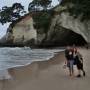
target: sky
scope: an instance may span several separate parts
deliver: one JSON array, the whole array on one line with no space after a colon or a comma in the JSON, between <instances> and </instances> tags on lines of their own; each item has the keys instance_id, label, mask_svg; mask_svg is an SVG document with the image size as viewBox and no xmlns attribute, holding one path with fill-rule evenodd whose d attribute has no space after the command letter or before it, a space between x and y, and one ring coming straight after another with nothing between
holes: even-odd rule
<instances>
[{"instance_id":1,"label":"sky","mask_svg":"<svg viewBox=\"0 0 90 90\"><path fill-rule=\"evenodd\" d=\"M21 3L24 7L27 12L28 8L29 3L33 0L0 0L0 10L1 8L1 7L6 6L12 6L12 4L18 2L16 3ZM7 29L9 25L9 23L7 23L3 25L0 23L0 38L4 36L6 33ZM59 3L58 0L52 0L52 5L55 6Z\"/></svg>"}]
</instances>

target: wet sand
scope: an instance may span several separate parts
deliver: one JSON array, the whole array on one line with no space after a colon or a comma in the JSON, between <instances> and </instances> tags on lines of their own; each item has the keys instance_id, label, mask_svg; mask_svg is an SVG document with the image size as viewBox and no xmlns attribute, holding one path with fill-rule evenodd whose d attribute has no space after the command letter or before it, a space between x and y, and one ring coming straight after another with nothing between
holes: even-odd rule
<instances>
[{"instance_id":1,"label":"wet sand","mask_svg":"<svg viewBox=\"0 0 90 90\"><path fill-rule=\"evenodd\" d=\"M87 77L76 78L78 77L71 77L68 75L68 71L67 67L65 70L63 67L65 59L64 54L63 52L60 53L54 56L54 57L47 61L40 61L34 62L31 64L30 65L16 68L13 68L8 70L10 75L12 76L12 78L7 80L1 80L0 83L0 90L90 90L90 62L89 58L90 60L90 49L88 50L84 49L80 49L81 54L82 53L84 60L84 67L87 75L85 76ZM77 75L77 72L74 73Z\"/></svg>"}]
</instances>

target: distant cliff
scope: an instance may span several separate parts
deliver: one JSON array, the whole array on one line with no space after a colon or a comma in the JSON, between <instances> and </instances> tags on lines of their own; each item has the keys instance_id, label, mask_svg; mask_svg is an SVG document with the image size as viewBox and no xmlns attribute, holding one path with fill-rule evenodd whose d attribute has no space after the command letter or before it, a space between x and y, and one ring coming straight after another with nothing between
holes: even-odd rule
<instances>
[{"instance_id":1,"label":"distant cliff","mask_svg":"<svg viewBox=\"0 0 90 90\"><path fill-rule=\"evenodd\" d=\"M63 6L64 7L60 6L56 6L58 7L54 8L54 10L56 13L52 19L50 29L48 31L48 36L47 41L51 43L61 44L65 45L66 44L71 44L75 43L76 44L80 44L78 45L82 44L84 45L86 43L90 43L90 22L89 20L81 22L80 19L80 17L76 18L75 18L71 16L70 15L68 11L67 12L67 7Z\"/></svg>"},{"instance_id":2,"label":"distant cliff","mask_svg":"<svg viewBox=\"0 0 90 90\"><path fill-rule=\"evenodd\" d=\"M63 6L59 5L58 6L52 9L53 13L53 16L51 13L50 25L49 23L48 29L47 27L45 32L45 27L38 27L40 28L35 27L35 24L38 24L33 20L33 16L31 16L31 13L25 16L21 19L13 24L13 22L9 27L9 28L5 37L6 37L6 41L9 42L13 42L11 43L16 44L33 45L50 46L57 46L70 44L83 45L87 43L90 43L90 21L88 20L86 20L82 22L80 21L80 17L76 18L71 17L67 9L67 6ZM35 13L37 16L36 12ZM40 20L39 22L41 22Z\"/></svg>"},{"instance_id":3,"label":"distant cliff","mask_svg":"<svg viewBox=\"0 0 90 90\"><path fill-rule=\"evenodd\" d=\"M3 38L5 42L6 40L6 44L21 45L21 46L24 45L34 45L32 44L36 45L35 44L37 40L36 41L37 37L37 33L33 26L33 21L32 17L28 14L27 15L21 18L15 22L12 23L7 30L7 31L6 35L2 38L3 41Z\"/></svg>"}]
</instances>

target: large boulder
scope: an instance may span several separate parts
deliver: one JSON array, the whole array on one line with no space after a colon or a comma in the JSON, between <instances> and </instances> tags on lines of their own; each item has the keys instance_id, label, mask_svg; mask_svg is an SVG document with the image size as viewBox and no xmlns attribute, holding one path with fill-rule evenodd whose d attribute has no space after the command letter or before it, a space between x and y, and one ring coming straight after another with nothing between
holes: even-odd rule
<instances>
[{"instance_id":1,"label":"large boulder","mask_svg":"<svg viewBox=\"0 0 90 90\"><path fill-rule=\"evenodd\" d=\"M51 20L51 23L47 31L47 33L44 33L44 32L43 28L40 28L36 30L33 25L33 20L30 14L29 14L25 16L21 19L13 24L13 23L10 25L8 31L7 29L7 33L5 37L6 37L7 42L14 44L21 45L33 45L37 44L35 45L48 46L57 46L70 44L70 45L74 44L79 45L83 45L87 43L90 43L90 22L88 19L86 22L86 20L82 22L80 21L80 17L76 18L75 19L72 15L71 17L69 13L66 9L68 8L65 6L61 7L63 6L58 5L57 7L53 8L54 13Z\"/></svg>"},{"instance_id":2,"label":"large boulder","mask_svg":"<svg viewBox=\"0 0 90 90\"><path fill-rule=\"evenodd\" d=\"M59 7L58 5L55 9L54 7L54 12L56 13L52 19L50 29L49 28L47 38L44 44L49 45L54 45L52 44L57 45L61 45L72 44L83 45L87 43L90 43L90 21L88 20L89 21L85 21L81 22L80 19L80 17L76 18L75 19L72 15L71 17L68 11L66 11L66 7L63 7L59 5Z\"/></svg>"},{"instance_id":3,"label":"large boulder","mask_svg":"<svg viewBox=\"0 0 90 90\"><path fill-rule=\"evenodd\" d=\"M27 14L29 15L27 15L23 17L17 21L12 23L9 27L8 29L5 38L6 36L6 43L8 43L16 45L35 45L37 40L37 34L36 30L33 26L33 20L31 16L32 15Z\"/></svg>"}]
</instances>

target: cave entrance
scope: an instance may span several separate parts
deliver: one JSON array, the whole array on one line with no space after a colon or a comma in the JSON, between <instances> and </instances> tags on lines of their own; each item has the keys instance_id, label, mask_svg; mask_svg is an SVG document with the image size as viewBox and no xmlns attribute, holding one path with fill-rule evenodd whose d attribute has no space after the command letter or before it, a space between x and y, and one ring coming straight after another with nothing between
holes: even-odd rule
<instances>
[{"instance_id":1,"label":"cave entrance","mask_svg":"<svg viewBox=\"0 0 90 90\"><path fill-rule=\"evenodd\" d=\"M66 43L65 44L63 43L65 45L73 45L74 44L78 46L84 46L84 45L88 43L85 41L85 40L81 35L74 32L70 30L69 31L69 32L66 38L65 39Z\"/></svg>"},{"instance_id":2,"label":"cave entrance","mask_svg":"<svg viewBox=\"0 0 90 90\"><path fill-rule=\"evenodd\" d=\"M87 45L87 43L83 37L79 34L76 33L71 30L68 29L68 30L64 28L59 29L61 30L57 30L53 33L48 41L42 43L43 48L44 46L47 47L45 46L50 47L64 46L70 45L71 47L74 43L76 46L84 46L86 43Z\"/></svg>"}]
</instances>

